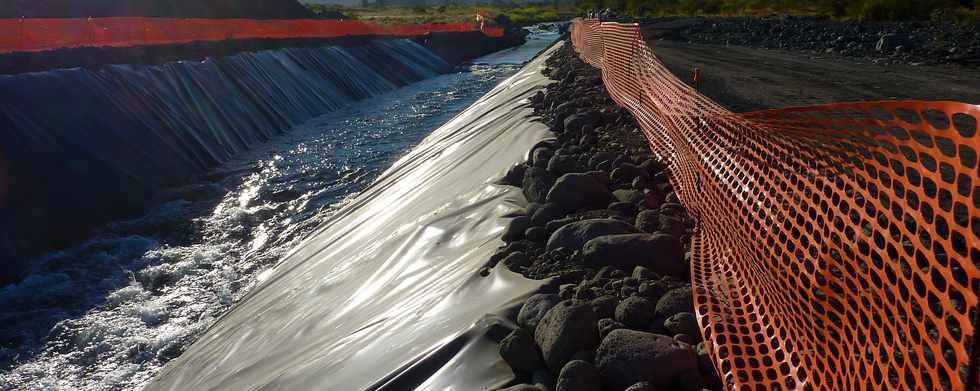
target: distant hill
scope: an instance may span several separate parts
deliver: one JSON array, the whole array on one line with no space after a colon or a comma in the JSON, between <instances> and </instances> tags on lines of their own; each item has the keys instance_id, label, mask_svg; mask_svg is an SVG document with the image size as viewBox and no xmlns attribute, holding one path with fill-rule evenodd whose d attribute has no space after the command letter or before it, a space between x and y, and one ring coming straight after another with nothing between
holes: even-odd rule
<instances>
[{"instance_id":1,"label":"distant hill","mask_svg":"<svg viewBox=\"0 0 980 391\"><path fill-rule=\"evenodd\" d=\"M191 18L241 18L274 19L312 18L316 16L296 0L0 0L0 18L69 18L135 16Z\"/></svg>"}]
</instances>

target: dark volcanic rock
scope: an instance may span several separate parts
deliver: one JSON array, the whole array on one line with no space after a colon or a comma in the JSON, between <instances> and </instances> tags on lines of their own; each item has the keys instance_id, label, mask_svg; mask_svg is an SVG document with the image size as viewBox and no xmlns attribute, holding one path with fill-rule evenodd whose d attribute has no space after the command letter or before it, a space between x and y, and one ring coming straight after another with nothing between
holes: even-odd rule
<instances>
[{"instance_id":1,"label":"dark volcanic rock","mask_svg":"<svg viewBox=\"0 0 980 391\"><path fill-rule=\"evenodd\" d=\"M608 210L614 214L623 217L624 219L628 219L632 222L632 217L638 213L638 208L635 204L627 202L614 202L608 206Z\"/></svg>"},{"instance_id":2,"label":"dark volcanic rock","mask_svg":"<svg viewBox=\"0 0 980 391\"><path fill-rule=\"evenodd\" d=\"M683 287L671 290L664 294L657 303L656 312L657 316L669 317L675 314L686 312L693 312L694 307L693 302L692 291L690 287Z\"/></svg>"},{"instance_id":3,"label":"dark volcanic rock","mask_svg":"<svg viewBox=\"0 0 980 391\"><path fill-rule=\"evenodd\" d=\"M534 150L532 154L531 165L535 167L546 168L550 160L553 156L554 152L551 148L543 147L539 147Z\"/></svg>"},{"instance_id":4,"label":"dark volcanic rock","mask_svg":"<svg viewBox=\"0 0 980 391\"><path fill-rule=\"evenodd\" d=\"M651 233L655 232L659 228L660 224L659 216L660 214L659 210L645 210L638 213L636 219L635 224L637 228L644 232Z\"/></svg>"},{"instance_id":5,"label":"dark volcanic rock","mask_svg":"<svg viewBox=\"0 0 980 391\"><path fill-rule=\"evenodd\" d=\"M602 120L601 116L598 112L591 110L587 110L570 116L564 119L563 124L563 131L568 132L580 132L584 126L595 126Z\"/></svg>"},{"instance_id":6,"label":"dark volcanic rock","mask_svg":"<svg viewBox=\"0 0 980 391\"><path fill-rule=\"evenodd\" d=\"M618 322L611 318L602 318L598 323L598 328L600 336L600 340L605 339L606 336L614 330L627 328L623 323Z\"/></svg>"},{"instance_id":7,"label":"dark volcanic rock","mask_svg":"<svg viewBox=\"0 0 980 391\"><path fill-rule=\"evenodd\" d=\"M559 176L570 173L580 172L582 169L578 161L574 156L566 155L555 155L550 160L547 166L548 171L554 175Z\"/></svg>"},{"instance_id":8,"label":"dark volcanic rock","mask_svg":"<svg viewBox=\"0 0 980 391\"><path fill-rule=\"evenodd\" d=\"M522 239L524 237L524 233L530 225L530 219L526 216L520 216L512 219L503 233L502 238L505 241L514 241Z\"/></svg>"},{"instance_id":9,"label":"dark volcanic rock","mask_svg":"<svg viewBox=\"0 0 980 391\"><path fill-rule=\"evenodd\" d=\"M601 380L597 368L592 364L588 362L580 360L571 361L562 368L557 381L556 391L601 391Z\"/></svg>"},{"instance_id":10,"label":"dark volcanic rock","mask_svg":"<svg viewBox=\"0 0 980 391\"><path fill-rule=\"evenodd\" d=\"M656 384L669 384L676 376L698 367L697 355L690 345L679 343L667 336L631 330L619 329L611 332L602 342L596 354L596 364L607 389L617 391L624 390L636 383L646 381Z\"/></svg>"},{"instance_id":11,"label":"dark volcanic rock","mask_svg":"<svg viewBox=\"0 0 980 391\"><path fill-rule=\"evenodd\" d=\"M548 238L548 231L543 227L538 226L534 227L531 227L526 230L524 235L526 240L537 242L545 242Z\"/></svg>"},{"instance_id":12,"label":"dark volcanic rock","mask_svg":"<svg viewBox=\"0 0 980 391\"><path fill-rule=\"evenodd\" d=\"M637 204L645 199L645 197L643 193L639 191L630 189L621 189L613 191L613 195L615 199L619 201L633 204Z\"/></svg>"},{"instance_id":13,"label":"dark volcanic rock","mask_svg":"<svg viewBox=\"0 0 980 391\"><path fill-rule=\"evenodd\" d=\"M572 301L563 301L548 311L538 324L535 330L535 340L540 348L546 365L551 371L558 372L564 365L577 351L594 349L598 343L597 319L589 303L576 303Z\"/></svg>"},{"instance_id":14,"label":"dark volcanic rock","mask_svg":"<svg viewBox=\"0 0 980 391\"><path fill-rule=\"evenodd\" d=\"M610 219L589 219L570 223L561 227L551 235L547 243L547 249L552 250L561 247L571 250L578 250L587 242L598 237L608 235L625 234L636 233L636 229L630 224L622 221Z\"/></svg>"},{"instance_id":15,"label":"dark volcanic rock","mask_svg":"<svg viewBox=\"0 0 980 391\"><path fill-rule=\"evenodd\" d=\"M502 183L516 187L520 187L522 183L527 166L523 164L519 164L510 168L507 172L502 180Z\"/></svg>"},{"instance_id":16,"label":"dark volcanic rock","mask_svg":"<svg viewBox=\"0 0 980 391\"><path fill-rule=\"evenodd\" d=\"M610 177L611 180L616 183L632 183L633 179L639 176L647 176L646 172L638 166L630 163L623 163L611 172Z\"/></svg>"},{"instance_id":17,"label":"dark volcanic rock","mask_svg":"<svg viewBox=\"0 0 980 391\"><path fill-rule=\"evenodd\" d=\"M532 331L536 328L541 318L553 307L560 301L558 295L552 294L535 294L528 298L518 314L517 321L518 325Z\"/></svg>"},{"instance_id":18,"label":"dark volcanic rock","mask_svg":"<svg viewBox=\"0 0 980 391\"><path fill-rule=\"evenodd\" d=\"M611 194L603 185L590 175L582 173L563 174L555 183L547 194L547 201L555 203L559 205L565 210L572 211L591 206L604 206L608 204Z\"/></svg>"},{"instance_id":19,"label":"dark volcanic rock","mask_svg":"<svg viewBox=\"0 0 980 391\"><path fill-rule=\"evenodd\" d=\"M634 384L625 390L628 391L657 391L657 389L652 383L648 382L640 382Z\"/></svg>"},{"instance_id":20,"label":"dark volcanic rock","mask_svg":"<svg viewBox=\"0 0 980 391\"><path fill-rule=\"evenodd\" d=\"M664 327L673 334L685 334L694 337L700 336L700 327L699 327L695 316L693 313L685 312L681 312L668 317L664 322Z\"/></svg>"},{"instance_id":21,"label":"dark volcanic rock","mask_svg":"<svg viewBox=\"0 0 980 391\"><path fill-rule=\"evenodd\" d=\"M884 34L876 43L875 50L882 52L894 51L898 47L904 47L906 50L912 47L913 43L908 35L899 33Z\"/></svg>"},{"instance_id":22,"label":"dark volcanic rock","mask_svg":"<svg viewBox=\"0 0 980 391\"><path fill-rule=\"evenodd\" d=\"M531 217L531 224L534 226L544 226L550 221L562 218L564 215L564 211L561 206L555 203L545 203L538 208Z\"/></svg>"},{"instance_id":23,"label":"dark volcanic rock","mask_svg":"<svg viewBox=\"0 0 980 391\"><path fill-rule=\"evenodd\" d=\"M522 182L523 192L529 202L544 202L549 191L555 182L555 178L546 169L539 167L532 167L526 170L524 178Z\"/></svg>"},{"instance_id":24,"label":"dark volcanic rock","mask_svg":"<svg viewBox=\"0 0 980 391\"><path fill-rule=\"evenodd\" d=\"M518 251L510 254L502 260L503 264L510 269L517 271L519 267L525 267L530 265L531 260L525 253Z\"/></svg>"},{"instance_id":25,"label":"dark volcanic rock","mask_svg":"<svg viewBox=\"0 0 980 391\"><path fill-rule=\"evenodd\" d=\"M500 343L499 352L501 356L513 369L521 371L530 372L540 367L542 364L539 354L535 346L533 336L525 329L520 328L513 331Z\"/></svg>"},{"instance_id":26,"label":"dark volcanic rock","mask_svg":"<svg viewBox=\"0 0 980 391\"><path fill-rule=\"evenodd\" d=\"M582 252L586 265L591 267L614 266L630 270L637 266L646 266L659 275L685 276L686 266L683 261L682 250L680 243L675 237L661 233L653 234L628 234L600 236L590 240L584 245Z\"/></svg>"},{"instance_id":27,"label":"dark volcanic rock","mask_svg":"<svg viewBox=\"0 0 980 391\"><path fill-rule=\"evenodd\" d=\"M649 300L645 298L633 296L626 299L619 303L615 310L615 319L625 325L637 329L646 329L650 325L654 318L655 314L655 304Z\"/></svg>"},{"instance_id":28,"label":"dark volcanic rock","mask_svg":"<svg viewBox=\"0 0 980 391\"><path fill-rule=\"evenodd\" d=\"M591 304L598 319L607 318L611 318L614 316L616 308L620 300L616 296L610 295L603 295L592 300Z\"/></svg>"}]
</instances>

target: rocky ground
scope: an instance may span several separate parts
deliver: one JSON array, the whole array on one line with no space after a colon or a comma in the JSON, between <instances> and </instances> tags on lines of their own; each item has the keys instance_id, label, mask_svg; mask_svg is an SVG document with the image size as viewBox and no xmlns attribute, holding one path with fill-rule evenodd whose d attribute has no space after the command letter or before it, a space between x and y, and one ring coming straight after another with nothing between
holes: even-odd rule
<instances>
[{"instance_id":1,"label":"rocky ground","mask_svg":"<svg viewBox=\"0 0 980 391\"><path fill-rule=\"evenodd\" d=\"M674 18L646 20L643 24L644 34L649 38L661 37L697 43L744 46L758 48L794 50L862 59L880 64L934 65L951 63L973 68L980 68L980 23L964 24L925 21L917 22L873 22L843 21L812 17L775 17L759 18L740 17L736 18Z\"/></svg>"},{"instance_id":2,"label":"rocky ground","mask_svg":"<svg viewBox=\"0 0 980 391\"><path fill-rule=\"evenodd\" d=\"M597 70L580 61L569 43L549 59L545 74L558 81L532 98L533 108L558 136L556 140L534 146L529 162L514 167L502 182L522 188L529 202L525 215L514 218L502 236L506 243L491 259L486 268L505 267L534 279L553 278L553 282L526 301L516 318L519 327L501 342L500 353L521 382L505 390L613 391L721 389L694 315L688 260L692 222L670 186L663 164L654 160L634 118L610 99Z\"/></svg>"}]
</instances>

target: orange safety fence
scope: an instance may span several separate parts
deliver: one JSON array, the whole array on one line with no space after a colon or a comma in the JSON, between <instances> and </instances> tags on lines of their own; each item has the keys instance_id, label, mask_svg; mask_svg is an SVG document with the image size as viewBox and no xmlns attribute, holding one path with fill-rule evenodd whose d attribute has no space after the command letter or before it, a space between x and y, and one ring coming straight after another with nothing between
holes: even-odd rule
<instances>
[{"instance_id":1,"label":"orange safety fence","mask_svg":"<svg viewBox=\"0 0 980 391\"><path fill-rule=\"evenodd\" d=\"M611 97L636 117L656 156L669 164L672 184L698 225L693 238L692 276L697 315L716 367L727 388L741 390L772 389L853 390L891 389L962 390L977 385L977 326L980 277L980 170L978 163L980 106L954 102L893 101L833 104L735 114L675 78L644 42L637 25L580 20L573 21L571 40L583 60L599 68Z\"/></svg>"},{"instance_id":2,"label":"orange safety fence","mask_svg":"<svg viewBox=\"0 0 980 391\"><path fill-rule=\"evenodd\" d=\"M268 38L328 38L371 35L404 37L425 35L434 32L460 32L481 31L490 37L503 37L504 29L497 27L481 27L477 24L465 23L439 23L392 25L377 24L356 20L314 20L190 19L139 17L109 17L105 18L71 19L0 19L0 53L23 51L39 51L66 48L89 47L124 47L144 45L185 43L199 41L217 41L233 39Z\"/></svg>"}]
</instances>

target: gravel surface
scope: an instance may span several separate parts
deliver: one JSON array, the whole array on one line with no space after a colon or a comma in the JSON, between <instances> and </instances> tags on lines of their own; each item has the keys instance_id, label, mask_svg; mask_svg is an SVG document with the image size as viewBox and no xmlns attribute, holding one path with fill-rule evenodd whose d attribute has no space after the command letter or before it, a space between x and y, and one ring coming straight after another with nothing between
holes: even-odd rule
<instances>
[{"instance_id":1,"label":"gravel surface","mask_svg":"<svg viewBox=\"0 0 980 391\"><path fill-rule=\"evenodd\" d=\"M888 64L932 65L950 63L973 68L980 68L980 24L959 25L954 23L928 22L867 22L834 20L814 17L770 17L764 18L734 17L730 18L677 18L648 20L643 23L644 35L649 38L666 37L696 43L735 45L758 48L793 50L863 59L875 63Z\"/></svg>"}]
</instances>

